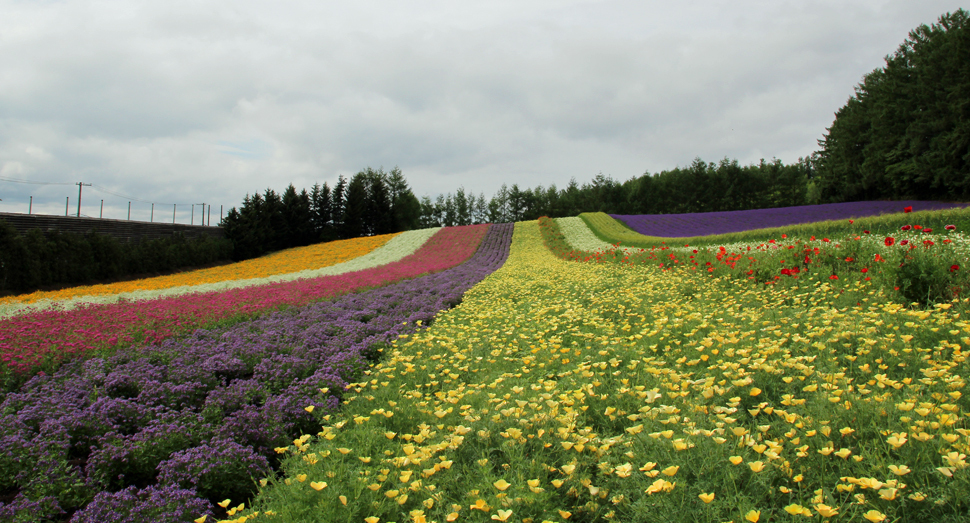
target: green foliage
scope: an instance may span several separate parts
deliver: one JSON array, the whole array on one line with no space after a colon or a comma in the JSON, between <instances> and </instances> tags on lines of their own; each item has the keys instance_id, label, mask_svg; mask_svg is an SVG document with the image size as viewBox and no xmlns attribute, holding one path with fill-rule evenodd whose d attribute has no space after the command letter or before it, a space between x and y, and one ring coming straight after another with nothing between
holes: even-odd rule
<instances>
[{"instance_id":1,"label":"green foliage","mask_svg":"<svg viewBox=\"0 0 970 523\"><path fill-rule=\"evenodd\" d=\"M232 208L221 224L233 246L232 258L237 261L257 257L269 252L316 243L369 235L387 234L412 229L420 225L421 205L410 189L399 168L395 168L389 173L368 167L354 175L349 181L341 175L332 189L327 183L314 185L309 193L304 189L298 192L291 183L281 197L269 188L262 194L245 195L240 209Z\"/></svg>"},{"instance_id":2,"label":"green foliage","mask_svg":"<svg viewBox=\"0 0 970 523\"><path fill-rule=\"evenodd\" d=\"M903 256L899 265L891 268L890 273L899 292L906 301L924 306L947 302L966 293L969 284L965 268L960 265L961 258L951 245L939 245L931 243L924 245L913 245Z\"/></svg>"},{"instance_id":3,"label":"green foliage","mask_svg":"<svg viewBox=\"0 0 970 523\"><path fill-rule=\"evenodd\" d=\"M892 56L886 56L886 65L869 73L846 104L836 114L836 118L824 139L819 141L822 150L819 156L819 187L823 201L849 201L887 198L948 199L964 199L970 196L970 72L970 14L960 9L941 16L938 24L917 26Z\"/></svg>"},{"instance_id":4,"label":"green foliage","mask_svg":"<svg viewBox=\"0 0 970 523\"><path fill-rule=\"evenodd\" d=\"M186 239L181 234L165 239L144 240L136 243L122 243L112 237L93 233L82 235L55 231L45 232L33 229L22 235L0 219L0 291L27 292L47 286L84 284L92 281L122 278L138 274L170 272L177 269L204 265L230 259L231 245L227 240L216 240L208 236Z\"/></svg>"}]
</instances>

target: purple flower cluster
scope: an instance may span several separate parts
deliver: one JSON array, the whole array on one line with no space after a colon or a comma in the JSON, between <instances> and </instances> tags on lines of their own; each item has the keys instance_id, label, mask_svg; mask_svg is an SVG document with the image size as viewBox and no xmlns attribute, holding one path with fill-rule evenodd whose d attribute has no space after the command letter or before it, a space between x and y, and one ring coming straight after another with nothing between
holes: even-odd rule
<instances>
[{"instance_id":1,"label":"purple flower cluster","mask_svg":"<svg viewBox=\"0 0 970 523\"><path fill-rule=\"evenodd\" d=\"M776 208L735 211L651 215L610 215L640 234L659 237L688 237L741 232L749 230L823 221L865 217L902 212L905 207L911 206L914 211L935 210L964 207L970 204L950 203L931 201L865 201Z\"/></svg>"},{"instance_id":2,"label":"purple flower cluster","mask_svg":"<svg viewBox=\"0 0 970 523\"><path fill-rule=\"evenodd\" d=\"M279 459L273 448L286 445L294 436L319 429L318 416L339 406L339 395L398 335L415 331L418 319L427 326L438 312L456 305L468 289L503 264L508 255L513 225L492 225L474 256L456 267L360 293L279 312L219 330L199 330L190 336L121 352L111 357L71 362L52 375L36 377L0 402L0 493L10 493L11 504L0 503L0 514L73 513L72 521L187 521L216 510L210 503L227 497L241 503L254 492L254 479L268 475ZM312 415L304 409L311 404L317 408Z\"/></svg>"}]
</instances>

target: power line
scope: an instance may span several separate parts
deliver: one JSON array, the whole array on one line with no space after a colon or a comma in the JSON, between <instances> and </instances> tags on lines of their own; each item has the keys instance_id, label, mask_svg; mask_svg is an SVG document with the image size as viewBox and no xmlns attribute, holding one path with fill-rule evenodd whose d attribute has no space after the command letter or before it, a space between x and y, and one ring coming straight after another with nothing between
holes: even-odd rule
<instances>
[{"instance_id":1,"label":"power line","mask_svg":"<svg viewBox=\"0 0 970 523\"><path fill-rule=\"evenodd\" d=\"M191 203L171 202L159 202L151 200L147 200L140 198L118 193L97 184L93 184L92 187L104 193L134 201L145 203L155 203L161 205L191 205Z\"/></svg>"},{"instance_id":2,"label":"power line","mask_svg":"<svg viewBox=\"0 0 970 523\"><path fill-rule=\"evenodd\" d=\"M20 183L36 185L74 185L74 182L48 182L38 181L24 180L12 178L4 177L0 177L0 181L5 181L15 183Z\"/></svg>"},{"instance_id":3,"label":"power line","mask_svg":"<svg viewBox=\"0 0 970 523\"><path fill-rule=\"evenodd\" d=\"M104 193L126 199L130 201L135 201L143 203L155 203L161 205L192 205L191 203L175 202L158 202L128 195L116 192L98 184L90 184L92 188ZM7 177L0 177L0 181L36 185L78 185L74 182L52 182L25 180Z\"/></svg>"}]
</instances>

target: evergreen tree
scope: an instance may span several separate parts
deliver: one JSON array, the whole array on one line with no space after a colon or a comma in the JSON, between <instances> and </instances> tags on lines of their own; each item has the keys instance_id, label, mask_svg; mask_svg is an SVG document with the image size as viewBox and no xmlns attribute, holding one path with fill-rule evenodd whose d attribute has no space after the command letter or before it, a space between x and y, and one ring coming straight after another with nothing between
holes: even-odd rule
<instances>
[{"instance_id":1,"label":"evergreen tree","mask_svg":"<svg viewBox=\"0 0 970 523\"><path fill-rule=\"evenodd\" d=\"M413 193L399 168L395 167L388 175L388 190L391 202L394 226L392 232L398 232L418 228L423 212L423 208L421 203Z\"/></svg>"},{"instance_id":2,"label":"evergreen tree","mask_svg":"<svg viewBox=\"0 0 970 523\"><path fill-rule=\"evenodd\" d=\"M470 225L472 222L472 210L465 192L464 187L459 187L454 198L455 218L455 225Z\"/></svg>"},{"instance_id":3,"label":"evergreen tree","mask_svg":"<svg viewBox=\"0 0 970 523\"><path fill-rule=\"evenodd\" d=\"M419 221L419 228L425 228L438 227L440 225L437 219L435 205L428 196L422 196L420 203L421 211Z\"/></svg>"},{"instance_id":4,"label":"evergreen tree","mask_svg":"<svg viewBox=\"0 0 970 523\"><path fill-rule=\"evenodd\" d=\"M392 209L392 202L387 183L387 176L382 170L374 171L369 167L362 172L368 184L366 212L365 220L367 233L371 235L388 234L394 230L394 219Z\"/></svg>"},{"instance_id":5,"label":"evergreen tree","mask_svg":"<svg viewBox=\"0 0 970 523\"><path fill-rule=\"evenodd\" d=\"M343 211L342 238L354 238L362 236L367 232L368 192L368 186L366 173L358 172L351 179L347 187Z\"/></svg>"},{"instance_id":6,"label":"evergreen tree","mask_svg":"<svg viewBox=\"0 0 970 523\"><path fill-rule=\"evenodd\" d=\"M342 174L338 176L338 180L333 189L331 199L331 225L337 238L347 238L344 235L344 220L347 186L347 181Z\"/></svg>"},{"instance_id":7,"label":"evergreen tree","mask_svg":"<svg viewBox=\"0 0 970 523\"><path fill-rule=\"evenodd\" d=\"M336 238L333 229L331 221L331 190L328 184L324 183L322 187L318 184L313 185L310 196L311 219L316 236L319 241L330 241Z\"/></svg>"},{"instance_id":8,"label":"evergreen tree","mask_svg":"<svg viewBox=\"0 0 970 523\"><path fill-rule=\"evenodd\" d=\"M821 148L815 180L824 201L845 201L882 198L963 199L970 197L970 17L966 11L961 9L941 16L937 24L918 26L892 56L885 57L886 65L869 73L846 104L838 112L824 139L819 141Z\"/></svg>"},{"instance_id":9,"label":"evergreen tree","mask_svg":"<svg viewBox=\"0 0 970 523\"><path fill-rule=\"evenodd\" d=\"M508 198L509 193L506 184L503 183L497 193L492 198L489 207L490 223L505 223L510 222Z\"/></svg>"},{"instance_id":10,"label":"evergreen tree","mask_svg":"<svg viewBox=\"0 0 970 523\"><path fill-rule=\"evenodd\" d=\"M284 226L283 230L284 236L281 247L285 248L308 245L315 241L315 236L309 195L305 189L298 193L291 183L284 192L282 199L282 214Z\"/></svg>"}]
</instances>

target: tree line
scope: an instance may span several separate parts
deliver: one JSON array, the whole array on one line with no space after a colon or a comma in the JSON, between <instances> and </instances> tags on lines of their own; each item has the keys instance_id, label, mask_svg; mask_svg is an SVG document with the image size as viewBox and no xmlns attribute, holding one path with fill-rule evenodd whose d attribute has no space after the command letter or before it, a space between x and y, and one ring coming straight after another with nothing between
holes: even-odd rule
<instances>
[{"instance_id":1,"label":"tree line","mask_svg":"<svg viewBox=\"0 0 970 523\"><path fill-rule=\"evenodd\" d=\"M597 211L618 214L654 214L723 211L801 205L818 202L818 190L812 183L814 169L811 159L801 159L792 165L785 165L779 160L744 166L733 160L724 159L717 163L706 163L698 157L690 166L653 174L649 173L621 182L601 173L580 186L573 178L564 189L553 184L547 187L521 188L518 184L504 185L490 198L466 193L462 187L455 192L437 196L435 202L426 196L421 198L421 217L419 221L422 227L466 225L476 223L497 223L536 219L542 216L555 217L575 216L579 213Z\"/></svg>"},{"instance_id":2,"label":"tree line","mask_svg":"<svg viewBox=\"0 0 970 523\"><path fill-rule=\"evenodd\" d=\"M246 195L239 210L233 207L221 223L227 236L233 242L233 259L240 260L259 256L265 253L288 248L341 239L398 232L418 228L420 217L420 202L414 195L399 168L394 168L388 173L368 167L352 176L348 181L342 174L333 186L316 184L308 191L304 189L298 193L291 183L281 195L268 188L261 194Z\"/></svg>"},{"instance_id":3,"label":"tree line","mask_svg":"<svg viewBox=\"0 0 970 523\"><path fill-rule=\"evenodd\" d=\"M940 17L937 24L920 26L911 32L894 54L885 58L886 65L866 75L846 104L837 112L835 120L819 144L817 183L824 201L843 201L889 199L927 199L965 201L970 198L970 17L966 11L960 9Z\"/></svg>"},{"instance_id":4,"label":"tree line","mask_svg":"<svg viewBox=\"0 0 970 523\"><path fill-rule=\"evenodd\" d=\"M431 227L532 220L541 216L560 217L595 211L619 214L656 214L727 211L849 201L887 199L970 200L970 58L970 16L963 9L941 16L938 24L917 27L893 55L886 57L886 66L869 73L837 114L815 153L788 165L777 159L744 166L727 158L715 163L696 158L689 166L636 176L621 182L601 173L581 185L573 178L565 187L504 185L490 198L461 189L434 197L415 198L399 168L387 173L367 167L348 180L341 176L332 188L326 183L298 193L291 184L281 197L269 188L261 195L246 196L239 211L232 209L223 224L234 245L234 259L244 259L269 251L321 241Z\"/></svg>"}]
</instances>

